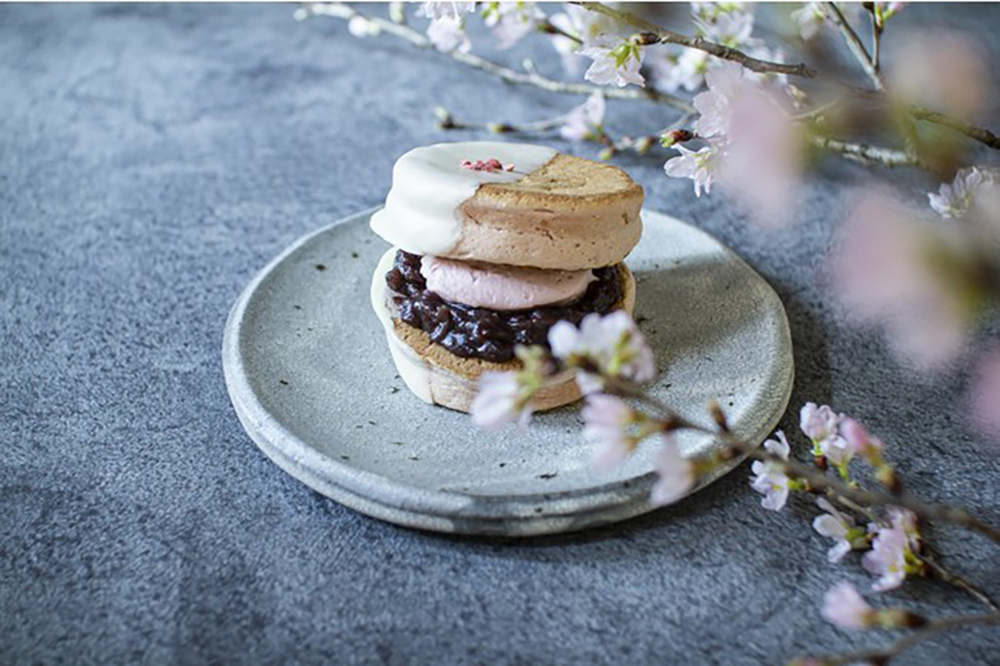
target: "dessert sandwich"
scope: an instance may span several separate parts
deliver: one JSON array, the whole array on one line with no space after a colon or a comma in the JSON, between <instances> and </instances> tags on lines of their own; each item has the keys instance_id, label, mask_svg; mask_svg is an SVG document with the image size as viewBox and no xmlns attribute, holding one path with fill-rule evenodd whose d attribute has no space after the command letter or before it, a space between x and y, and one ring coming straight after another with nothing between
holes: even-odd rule
<instances>
[{"instance_id":1,"label":"dessert sandwich","mask_svg":"<svg viewBox=\"0 0 1000 666\"><path fill-rule=\"evenodd\" d=\"M371 228L392 245L376 267L371 292L372 304L384 327L392 357L405 384L424 401L467 412L483 372L518 370L522 364L514 354L516 345L547 345L548 330L561 319L577 325L588 313L633 312L636 281L622 261L640 239L643 190L622 170L536 145L489 142L443 143L411 150L397 160L385 207L372 216ZM570 372L552 376L532 400L535 409L550 409L578 400L580 392Z\"/></svg>"}]
</instances>

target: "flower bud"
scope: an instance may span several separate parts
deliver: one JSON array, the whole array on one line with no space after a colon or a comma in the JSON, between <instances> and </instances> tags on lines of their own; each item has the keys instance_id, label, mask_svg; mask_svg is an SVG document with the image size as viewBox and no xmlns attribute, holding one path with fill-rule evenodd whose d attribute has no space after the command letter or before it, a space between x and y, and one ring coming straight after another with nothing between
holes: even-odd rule
<instances>
[{"instance_id":1,"label":"flower bud","mask_svg":"<svg viewBox=\"0 0 1000 666\"><path fill-rule=\"evenodd\" d=\"M660 142L663 147L670 147L677 143L682 143L694 139L695 135L692 131L685 129L678 129L661 135Z\"/></svg>"}]
</instances>

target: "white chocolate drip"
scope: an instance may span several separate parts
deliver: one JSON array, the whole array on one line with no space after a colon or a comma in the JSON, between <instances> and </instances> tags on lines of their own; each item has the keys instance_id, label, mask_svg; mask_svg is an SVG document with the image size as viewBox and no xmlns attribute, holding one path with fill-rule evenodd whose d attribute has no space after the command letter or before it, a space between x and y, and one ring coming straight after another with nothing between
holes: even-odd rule
<instances>
[{"instance_id":1,"label":"white chocolate drip","mask_svg":"<svg viewBox=\"0 0 1000 666\"><path fill-rule=\"evenodd\" d=\"M412 253L424 255L437 255L449 252L458 242L462 224L459 208L463 202L473 197L480 185L489 182L514 182L544 165L556 155L556 151L545 146L497 142L461 142L436 144L411 150L398 159L393 170L393 182L384 207L371 217L371 228L387 241ZM477 171L461 167L462 160L489 160L494 158L504 165L513 164L514 171Z\"/></svg>"}]
</instances>

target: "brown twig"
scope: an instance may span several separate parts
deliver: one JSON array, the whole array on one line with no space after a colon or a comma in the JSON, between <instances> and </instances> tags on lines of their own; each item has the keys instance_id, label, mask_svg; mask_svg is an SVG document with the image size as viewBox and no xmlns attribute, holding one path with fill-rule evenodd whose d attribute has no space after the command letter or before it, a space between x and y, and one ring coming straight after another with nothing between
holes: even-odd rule
<instances>
[{"instance_id":1,"label":"brown twig","mask_svg":"<svg viewBox=\"0 0 1000 666\"><path fill-rule=\"evenodd\" d=\"M650 22L630 12L612 8L599 2L572 2L591 11L603 14L617 21L634 27L641 31L644 44L670 43L703 51L717 57L736 62L753 71L761 73L773 73L791 75L807 78L817 77L817 71L803 63L789 64L762 60L754 58L739 50L706 40L700 37L693 37L672 31Z\"/></svg>"},{"instance_id":2,"label":"brown twig","mask_svg":"<svg viewBox=\"0 0 1000 666\"><path fill-rule=\"evenodd\" d=\"M971 125L957 118L927 109L919 105L911 105L908 109L911 116L917 119L947 127L969 137L994 149L1000 149L1000 137L989 130Z\"/></svg>"},{"instance_id":3,"label":"brown twig","mask_svg":"<svg viewBox=\"0 0 1000 666\"><path fill-rule=\"evenodd\" d=\"M821 664L825 666L841 666L858 663L870 663L884 665L914 645L945 631L957 629L1000 624L1000 613L956 616L932 620L922 628L907 635L884 647L823 657L814 657L798 661L797 663Z\"/></svg>"},{"instance_id":4,"label":"brown twig","mask_svg":"<svg viewBox=\"0 0 1000 666\"><path fill-rule=\"evenodd\" d=\"M963 577L950 571L941 564L932 556L926 553L922 553L918 557L928 568L935 578L943 582L954 586L966 592L978 600L993 612L1000 612L1000 607L984 592L972 583Z\"/></svg>"}]
</instances>

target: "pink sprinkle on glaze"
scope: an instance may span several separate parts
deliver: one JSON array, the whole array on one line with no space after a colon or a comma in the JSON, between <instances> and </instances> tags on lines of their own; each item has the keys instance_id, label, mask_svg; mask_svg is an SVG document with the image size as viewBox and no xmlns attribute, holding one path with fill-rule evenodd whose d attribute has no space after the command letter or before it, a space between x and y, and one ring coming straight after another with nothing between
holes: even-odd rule
<instances>
[{"instance_id":1,"label":"pink sprinkle on glaze","mask_svg":"<svg viewBox=\"0 0 1000 666\"><path fill-rule=\"evenodd\" d=\"M461 167L469 170L478 171L494 172L503 170L510 171L514 170L514 164L503 165L497 158L491 158L488 160L477 160L474 162L467 159L460 162Z\"/></svg>"}]
</instances>

